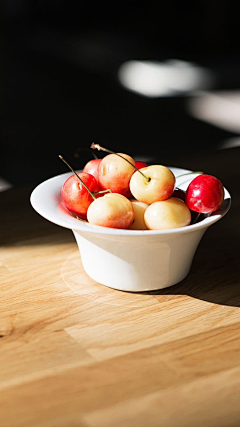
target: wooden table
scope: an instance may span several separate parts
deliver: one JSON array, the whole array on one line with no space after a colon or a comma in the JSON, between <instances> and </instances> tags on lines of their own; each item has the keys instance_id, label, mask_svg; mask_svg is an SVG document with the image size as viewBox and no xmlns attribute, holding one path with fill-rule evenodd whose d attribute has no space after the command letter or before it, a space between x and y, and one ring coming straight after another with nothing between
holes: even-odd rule
<instances>
[{"instance_id":1,"label":"wooden table","mask_svg":"<svg viewBox=\"0 0 240 427\"><path fill-rule=\"evenodd\" d=\"M17 188L0 193L0 270L1 280L0 317L0 427L176 427L240 427L240 293L239 220L240 148L211 153L179 161L175 166L204 170L219 177L233 196L233 204L229 213L207 231L198 249L189 276L180 284L158 292L134 294L112 290L91 280L83 271L79 254L72 232L50 223L38 215L30 206L29 199L32 188Z\"/></svg>"}]
</instances>

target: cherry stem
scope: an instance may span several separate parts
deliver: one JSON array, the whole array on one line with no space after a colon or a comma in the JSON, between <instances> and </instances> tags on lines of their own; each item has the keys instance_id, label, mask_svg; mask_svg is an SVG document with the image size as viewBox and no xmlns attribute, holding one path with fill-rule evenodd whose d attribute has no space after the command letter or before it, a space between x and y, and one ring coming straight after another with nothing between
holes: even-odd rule
<instances>
[{"instance_id":1,"label":"cherry stem","mask_svg":"<svg viewBox=\"0 0 240 427\"><path fill-rule=\"evenodd\" d=\"M83 181L75 171L63 157L62 155L59 155L59 157L68 167L76 176L80 181L82 184L86 189L94 200L96 200L96 197L95 196Z\"/></svg>"},{"instance_id":2,"label":"cherry stem","mask_svg":"<svg viewBox=\"0 0 240 427\"><path fill-rule=\"evenodd\" d=\"M92 143L90 148L95 149L99 150L97 151L102 151L107 152L107 153L116 155L121 158L128 162L129 164L135 168L135 170L139 172L147 181L148 183L151 179L151 178L147 176L140 170L131 162L123 156L121 154L114 152L113 151L103 147L98 144L94 143Z\"/></svg>"},{"instance_id":3,"label":"cherry stem","mask_svg":"<svg viewBox=\"0 0 240 427\"><path fill-rule=\"evenodd\" d=\"M109 192L112 193L112 190L111 189L107 189L105 190L101 190L95 193L96 194L100 194Z\"/></svg>"}]
</instances>

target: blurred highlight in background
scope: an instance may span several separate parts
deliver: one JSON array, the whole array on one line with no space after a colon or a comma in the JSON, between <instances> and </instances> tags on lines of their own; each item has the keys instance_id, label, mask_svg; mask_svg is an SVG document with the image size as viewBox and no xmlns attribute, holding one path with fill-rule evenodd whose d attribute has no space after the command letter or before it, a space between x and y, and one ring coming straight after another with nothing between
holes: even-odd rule
<instances>
[{"instance_id":1,"label":"blurred highlight in background","mask_svg":"<svg viewBox=\"0 0 240 427\"><path fill-rule=\"evenodd\" d=\"M128 61L121 65L118 72L119 81L124 87L141 95L151 97L171 96L190 95L196 91L210 89L214 79L214 77L210 71L200 66L181 60L172 59L163 62L151 61L138 61L136 60Z\"/></svg>"}]
</instances>

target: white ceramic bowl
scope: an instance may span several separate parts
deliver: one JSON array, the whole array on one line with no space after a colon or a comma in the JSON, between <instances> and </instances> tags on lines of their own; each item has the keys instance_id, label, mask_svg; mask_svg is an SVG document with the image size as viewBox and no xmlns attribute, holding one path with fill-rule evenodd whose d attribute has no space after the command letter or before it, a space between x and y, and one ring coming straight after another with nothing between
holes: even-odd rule
<instances>
[{"instance_id":1,"label":"white ceramic bowl","mask_svg":"<svg viewBox=\"0 0 240 427\"><path fill-rule=\"evenodd\" d=\"M72 173L70 172L51 178L37 186L31 194L31 204L38 213L48 220L58 225L72 230L79 248L83 267L88 275L96 281L109 287L124 291L139 292L157 290L176 284L185 278L189 272L195 252L202 237L208 227L222 218L229 210L231 203L231 196L225 188L225 199L221 208L216 212L205 218L200 222L186 227L163 231L143 230L128 230L114 229L91 225L72 216L63 205L60 194L63 183ZM186 190L189 183L196 175L191 174L177 178L181 174L189 172L189 170L170 167L176 177L176 187Z\"/></svg>"}]
</instances>

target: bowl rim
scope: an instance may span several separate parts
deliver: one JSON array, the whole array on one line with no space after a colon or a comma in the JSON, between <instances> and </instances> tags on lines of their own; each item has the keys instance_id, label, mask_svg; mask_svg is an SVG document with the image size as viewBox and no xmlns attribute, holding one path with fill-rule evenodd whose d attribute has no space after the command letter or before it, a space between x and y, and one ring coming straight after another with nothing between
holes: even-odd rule
<instances>
[{"instance_id":1,"label":"bowl rim","mask_svg":"<svg viewBox=\"0 0 240 427\"><path fill-rule=\"evenodd\" d=\"M185 227L163 230L143 230L121 229L109 228L90 224L73 216L66 208L63 203L61 197L61 188L66 179L74 173L67 172L48 179L37 185L32 192L30 196L30 202L35 211L47 220L55 224L78 232L109 235L136 236L171 235L186 233L206 228L221 219L229 210L231 206L231 195L224 186L224 201L221 208L208 216L198 223L189 225ZM176 178L176 187L185 190L194 177L201 174L190 170L171 166L167 166L174 174ZM186 173L188 175L177 178L178 176Z\"/></svg>"}]
</instances>

